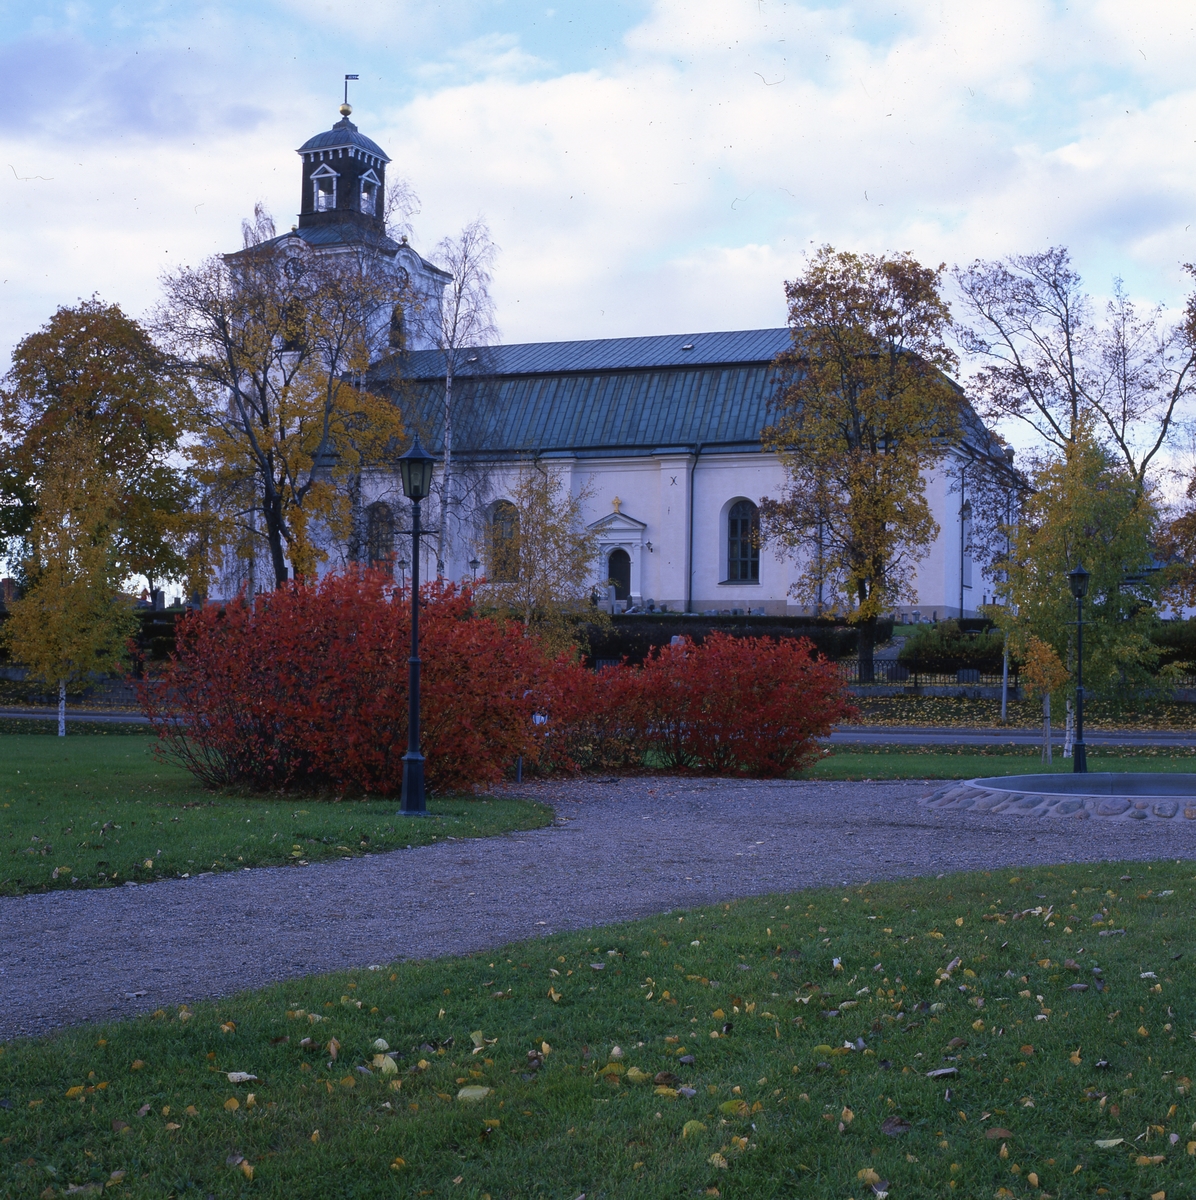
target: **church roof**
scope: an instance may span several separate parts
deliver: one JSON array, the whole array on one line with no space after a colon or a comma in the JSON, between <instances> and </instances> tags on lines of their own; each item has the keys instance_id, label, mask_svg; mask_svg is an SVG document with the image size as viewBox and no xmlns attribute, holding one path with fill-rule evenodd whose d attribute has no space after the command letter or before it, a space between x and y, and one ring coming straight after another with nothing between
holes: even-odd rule
<instances>
[{"instance_id":1,"label":"church roof","mask_svg":"<svg viewBox=\"0 0 1196 1200\"><path fill-rule=\"evenodd\" d=\"M358 147L386 162L391 161L383 150L371 139L360 133L357 126L345 116L329 130L316 134L302 145L296 152L300 154L314 151L335 149L345 147Z\"/></svg>"},{"instance_id":2,"label":"church roof","mask_svg":"<svg viewBox=\"0 0 1196 1200\"><path fill-rule=\"evenodd\" d=\"M778 329L496 346L465 352L455 374L454 453L467 457L520 454L646 455L668 449L758 450L760 431L768 422L777 379L773 358L791 343L788 329ZM409 352L381 369L381 378L434 454L442 451L440 407L445 371L443 355L437 350Z\"/></svg>"},{"instance_id":3,"label":"church roof","mask_svg":"<svg viewBox=\"0 0 1196 1200\"><path fill-rule=\"evenodd\" d=\"M299 238L311 246L364 245L390 256L394 255L399 249L399 244L384 234L377 233L367 225L346 222L334 224L301 225L261 244L257 249L277 247L290 238Z\"/></svg>"},{"instance_id":4,"label":"church roof","mask_svg":"<svg viewBox=\"0 0 1196 1200\"><path fill-rule=\"evenodd\" d=\"M792 344L789 328L631 337L595 340L502 345L464 353L455 373L512 375L607 370L640 370L659 367L685 367L737 363L769 363ZM410 378L443 378L445 372L443 354L435 350L410 353L403 372ZM475 354L477 362L468 361Z\"/></svg>"},{"instance_id":5,"label":"church roof","mask_svg":"<svg viewBox=\"0 0 1196 1200\"><path fill-rule=\"evenodd\" d=\"M515 455L644 456L667 451L738 452L760 449L760 433L775 417L773 402L780 380L774 359L793 344L790 329L784 328L493 346L460 352L454 375L454 453L468 459ZM440 350L421 350L404 353L374 368L374 386L390 393L431 452L443 453L442 412L445 360ZM1000 447L965 399L963 441L984 456L999 456Z\"/></svg>"}]
</instances>

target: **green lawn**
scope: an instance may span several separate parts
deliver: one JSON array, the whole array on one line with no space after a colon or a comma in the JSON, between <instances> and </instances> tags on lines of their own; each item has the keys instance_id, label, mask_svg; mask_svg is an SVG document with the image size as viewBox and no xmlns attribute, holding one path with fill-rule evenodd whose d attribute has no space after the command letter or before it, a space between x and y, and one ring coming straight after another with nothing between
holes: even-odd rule
<instances>
[{"instance_id":1,"label":"green lawn","mask_svg":"<svg viewBox=\"0 0 1196 1200\"><path fill-rule=\"evenodd\" d=\"M324 976L6 1047L0 1053L0 1190L11 1196L57 1196L90 1185L119 1197L578 1197L864 1198L883 1179L899 1197L1188 1197L1196 1171L1196 1041L1196 883L1188 862L1021 869L767 897L505 947L486 954ZM461 1088L490 1089L468 1103Z\"/></svg>"},{"instance_id":2,"label":"green lawn","mask_svg":"<svg viewBox=\"0 0 1196 1200\"><path fill-rule=\"evenodd\" d=\"M1016 774L1072 773L1074 763L1056 751L1051 765L1042 762L1039 749L1031 746L935 746L931 751L915 746L840 746L833 747L828 755L801 774L800 778L835 780L956 779ZM1196 773L1196 751L1181 747L1152 748L1088 747L1089 769L1094 772L1135 772L1158 771Z\"/></svg>"},{"instance_id":3,"label":"green lawn","mask_svg":"<svg viewBox=\"0 0 1196 1200\"><path fill-rule=\"evenodd\" d=\"M551 823L552 809L526 801L480 797L431 799L427 819L397 818L397 800L328 802L310 798L235 795L205 791L182 769L156 761L150 737L72 734L63 739L35 734L0 734L0 896L60 888L108 886L246 867L308 862L425 844L449 838L473 838L538 827Z\"/></svg>"}]
</instances>

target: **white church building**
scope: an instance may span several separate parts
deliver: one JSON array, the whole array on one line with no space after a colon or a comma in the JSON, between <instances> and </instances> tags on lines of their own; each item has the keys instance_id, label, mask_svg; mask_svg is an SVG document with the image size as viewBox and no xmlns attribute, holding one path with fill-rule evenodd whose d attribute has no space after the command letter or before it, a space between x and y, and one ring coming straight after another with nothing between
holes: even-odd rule
<instances>
[{"instance_id":1,"label":"white church building","mask_svg":"<svg viewBox=\"0 0 1196 1200\"><path fill-rule=\"evenodd\" d=\"M444 561L438 564L436 538L427 539L421 573L465 580L484 572L488 525L510 518L514 484L525 464L536 461L557 471L575 495L586 495L584 520L599 538L593 580L603 591L612 586L617 608L644 607L694 613L806 614L812 611L790 594L797 573L792 559L754 538L762 498L782 496L786 476L780 456L761 447L760 432L773 418L779 377L773 361L792 344L788 328L490 346L462 356L454 377L454 458L466 481L460 527L444 546ZM340 122L302 145L302 204L297 227L276 241L297 238L327 253L367 245L393 264L432 306L450 278L403 241L387 238L381 211L388 157L350 122L346 104ZM970 459L992 455L995 444L973 413L968 437L977 444L951 449L927 480L927 495L941 532L916 572L916 598L895 612L928 619L974 614L991 596L968 551L967 509L959 475ZM389 393L431 454L442 454L441 421L445 376L445 355L415 334L400 354L382 346L371 387ZM363 478L360 502L367 531L358 557L404 570L409 517L395 470L377 470ZM346 554L332 547L326 570L340 566Z\"/></svg>"}]
</instances>

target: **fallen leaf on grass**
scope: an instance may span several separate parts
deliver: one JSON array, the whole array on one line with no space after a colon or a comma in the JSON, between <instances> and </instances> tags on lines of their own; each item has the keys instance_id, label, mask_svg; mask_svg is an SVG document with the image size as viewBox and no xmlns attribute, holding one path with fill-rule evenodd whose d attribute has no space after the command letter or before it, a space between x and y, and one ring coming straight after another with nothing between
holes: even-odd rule
<instances>
[{"instance_id":1,"label":"fallen leaf on grass","mask_svg":"<svg viewBox=\"0 0 1196 1200\"><path fill-rule=\"evenodd\" d=\"M457 1100L467 1103L474 1103L482 1101L491 1093L492 1088L484 1086L467 1086L461 1088L457 1094Z\"/></svg>"},{"instance_id":2,"label":"fallen leaf on grass","mask_svg":"<svg viewBox=\"0 0 1196 1200\"><path fill-rule=\"evenodd\" d=\"M245 1072L235 1071L227 1074L228 1081L235 1084L253 1081L258 1081L258 1076Z\"/></svg>"},{"instance_id":3,"label":"fallen leaf on grass","mask_svg":"<svg viewBox=\"0 0 1196 1200\"><path fill-rule=\"evenodd\" d=\"M881 1178L877 1172L870 1167L865 1167L857 1172L857 1180L869 1185L879 1183Z\"/></svg>"},{"instance_id":4,"label":"fallen leaf on grass","mask_svg":"<svg viewBox=\"0 0 1196 1200\"><path fill-rule=\"evenodd\" d=\"M895 1137L909 1132L911 1128L910 1122L903 1117L895 1116L890 1116L883 1121L882 1126L882 1132L889 1136Z\"/></svg>"},{"instance_id":5,"label":"fallen leaf on grass","mask_svg":"<svg viewBox=\"0 0 1196 1200\"><path fill-rule=\"evenodd\" d=\"M1094 1144L1099 1148L1106 1149L1113 1148L1124 1143L1125 1139L1120 1137L1113 1139L1097 1139Z\"/></svg>"},{"instance_id":6,"label":"fallen leaf on grass","mask_svg":"<svg viewBox=\"0 0 1196 1200\"><path fill-rule=\"evenodd\" d=\"M231 1097L225 1101L223 1107L230 1112L236 1111L240 1106L239 1100L235 1097Z\"/></svg>"},{"instance_id":7,"label":"fallen leaf on grass","mask_svg":"<svg viewBox=\"0 0 1196 1200\"><path fill-rule=\"evenodd\" d=\"M392 1170L398 1170L403 1168L407 1165L405 1161L402 1157L396 1157L394 1161L390 1165Z\"/></svg>"},{"instance_id":8,"label":"fallen leaf on grass","mask_svg":"<svg viewBox=\"0 0 1196 1200\"><path fill-rule=\"evenodd\" d=\"M137 1115L143 1119L152 1109L152 1105L147 1102L140 1107L137 1111Z\"/></svg>"},{"instance_id":9,"label":"fallen leaf on grass","mask_svg":"<svg viewBox=\"0 0 1196 1200\"><path fill-rule=\"evenodd\" d=\"M708 1160L710 1164L719 1169L728 1169L728 1161L721 1153L715 1152Z\"/></svg>"},{"instance_id":10,"label":"fallen leaf on grass","mask_svg":"<svg viewBox=\"0 0 1196 1200\"><path fill-rule=\"evenodd\" d=\"M750 1109L746 1102L742 1100L730 1100L719 1104L719 1111L728 1116L744 1116L749 1115Z\"/></svg>"},{"instance_id":11,"label":"fallen leaf on grass","mask_svg":"<svg viewBox=\"0 0 1196 1200\"><path fill-rule=\"evenodd\" d=\"M182 1128L180 1124L172 1122L168 1122L165 1126L166 1131L173 1131Z\"/></svg>"},{"instance_id":12,"label":"fallen leaf on grass","mask_svg":"<svg viewBox=\"0 0 1196 1200\"><path fill-rule=\"evenodd\" d=\"M698 1120L689 1120L683 1125L682 1132L682 1137L685 1138L690 1136L694 1136L705 1131L707 1126Z\"/></svg>"},{"instance_id":13,"label":"fallen leaf on grass","mask_svg":"<svg viewBox=\"0 0 1196 1200\"><path fill-rule=\"evenodd\" d=\"M1141 1166L1158 1165L1165 1160L1165 1155L1140 1155L1135 1158L1135 1165Z\"/></svg>"}]
</instances>

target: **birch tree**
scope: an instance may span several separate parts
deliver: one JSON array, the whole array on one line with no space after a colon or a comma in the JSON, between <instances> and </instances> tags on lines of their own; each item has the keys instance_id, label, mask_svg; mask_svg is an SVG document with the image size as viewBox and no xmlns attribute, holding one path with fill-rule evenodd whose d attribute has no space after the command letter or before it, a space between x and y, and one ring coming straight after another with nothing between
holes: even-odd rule
<instances>
[{"instance_id":1,"label":"birch tree","mask_svg":"<svg viewBox=\"0 0 1196 1200\"><path fill-rule=\"evenodd\" d=\"M58 735L65 736L66 693L92 678L121 668L125 658L125 643L137 626L129 600L119 594L120 571L116 532L121 498L120 480L104 469L101 450L87 432L72 427L57 438L34 489L36 508L21 569L27 582L23 596L11 605L10 615L3 628L3 638L12 657L26 668L30 678L56 687L58 699Z\"/></svg>"},{"instance_id":2,"label":"birch tree","mask_svg":"<svg viewBox=\"0 0 1196 1200\"><path fill-rule=\"evenodd\" d=\"M978 260L953 272L968 323L960 328L961 347L980 364L969 385L983 417L994 420L1013 419L1029 427L1053 452L1064 454L1084 436L1095 436L1120 459L1140 496L1146 494L1150 476L1196 393L1196 294L1189 299L1183 312L1173 318L1161 305L1144 309L1126 294L1120 280L1115 280L1113 296L1102 308L1093 301L1063 246L997 261Z\"/></svg>"},{"instance_id":3,"label":"birch tree","mask_svg":"<svg viewBox=\"0 0 1196 1200\"><path fill-rule=\"evenodd\" d=\"M479 589L480 601L521 621L528 631L538 634L553 653L576 648L580 629L585 624L605 625L610 619L590 604L598 556L598 536L584 525L584 506L593 493L588 486L573 494L561 472L539 463L524 466L510 494L510 508L494 511L482 542L486 576Z\"/></svg>"},{"instance_id":4,"label":"birch tree","mask_svg":"<svg viewBox=\"0 0 1196 1200\"><path fill-rule=\"evenodd\" d=\"M444 387L442 407L443 454L440 481L441 498L437 558L442 563L450 550L451 524L455 519L455 466L453 458L455 415L454 377L464 364L481 363L485 348L497 339L493 302L490 293L491 275L498 250L484 221L480 217L466 225L458 237L443 239L436 248L436 257L451 279L438 303L429 303L415 315L424 336L441 353L444 369ZM472 374L483 372L475 365Z\"/></svg>"},{"instance_id":5,"label":"birch tree","mask_svg":"<svg viewBox=\"0 0 1196 1200\"><path fill-rule=\"evenodd\" d=\"M1142 496L1129 469L1081 424L1076 443L1036 467L1016 525L1009 532L1010 551L993 589L1002 601L987 611L1007 634L1012 652L1024 659L1034 638L1052 648L1059 660L1075 671L1076 604L1068 588L1067 573L1079 563L1090 572L1088 595L1084 603L1084 693L1118 700L1158 685L1154 675L1159 653L1150 638L1164 579L1154 571L1152 538L1156 514L1149 495Z\"/></svg>"}]
</instances>

